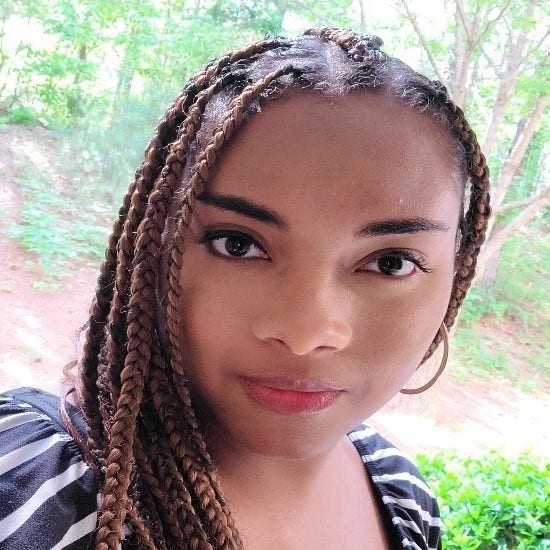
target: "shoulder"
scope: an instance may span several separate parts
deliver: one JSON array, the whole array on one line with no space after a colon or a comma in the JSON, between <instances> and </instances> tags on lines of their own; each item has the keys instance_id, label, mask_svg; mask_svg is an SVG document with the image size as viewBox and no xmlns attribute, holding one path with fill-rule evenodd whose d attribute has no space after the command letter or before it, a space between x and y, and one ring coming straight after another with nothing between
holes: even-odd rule
<instances>
[{"instance_id":1,"label":"shoulder","mask_svg":"<svg viewBox=\"0 0 550 550\"><path fill-rule=\"evenodd\" d=\"M97 516L97 492L93 473L84 461L76 444L67 433L58 414L59 398L38 390L25 388L0 395L0 495L0 547L20 550L29 548L82 549L87 548L90 534L95 528Z\"/></svg>"},{"instance_id":2,"label":"shoulder","mask_svg":"<svg viewBox=\"0 0 550 550\"><path fill-rule=\"evenodd\" d=\"M441 521L437 502L425 480L411 460L373 429L364 425L360 425L347 435L357 449L381 499L384 509L396 530L404 548L437 549L440 544Z\"/></svg>"}]
</instances>

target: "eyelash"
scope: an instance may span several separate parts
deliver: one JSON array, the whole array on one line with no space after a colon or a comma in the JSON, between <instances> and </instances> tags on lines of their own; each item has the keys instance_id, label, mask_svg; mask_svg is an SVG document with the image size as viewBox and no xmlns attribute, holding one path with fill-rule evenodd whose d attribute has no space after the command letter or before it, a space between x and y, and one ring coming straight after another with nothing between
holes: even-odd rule
<instances>
[{"instance_id":1,"label":"eyelash","mask_svg":"<svg viewBox=\"0 0 550 550\"><path fill-rule=\"evenodd\" d=\"M368 270L360 270L361 267L377 262L383 259L391 258L400 260L410 262L419 270L424 273L430 273L432 270L428 268L423 258L419 255L407 250L402 250L387 249L378 252L374 258L370 258L366 261L362 261L358 270L359 272ZM380 271L374 271L374 272L383 276L398 279L407 277L409 275L402 275L402 276L387 274Z\"/></svg>"},{"instance_id":2,"label":"eyelash","mask_svg":"<svg viewBox=\"0 0 550 550\"><path fill-rule=\"evenodd\" d=\"M256 259L254 258L243 258L237 255L223 254L214 249L213 243L217 240L226 239L233 237L238 238L245 242L247 244L255 247L261 251L262 253L267 255L264 249L254 238L243 232L235 230L223 229L214 229L210 230L206 230L199 240L199 243L207 245L209 251L215 255L227 259Z\"/></svg>"},{"instance_id":3,"label":"eyelash","mask_svg":"<svg viewBox=\"0 0 550 550\"><path fill-rule=\"evenodd\" d=\"M210 252L215 255L222 258L232 260L261 259L267 259L258 257L246 258L238 255L224 254L216 250L213 245L214 241L233 237L238 238L248 245L255 247L267 256L267 254L262 246L256 240L246 233L237 230L223 229L214 229L205 231L199 240L199 244L206 244ZM370 258L366 261L362 261L357 271L362 272L369 272L360 268L386 258L394 258L410 262L423 273L430 273L432 270L428 268L422 257L407 250L402 250L387 249L378 252L374 258ZM396 279L408 277L402 276L387 274L380 271L370 270L383 276Z\"/></svg>"}]
</instances>

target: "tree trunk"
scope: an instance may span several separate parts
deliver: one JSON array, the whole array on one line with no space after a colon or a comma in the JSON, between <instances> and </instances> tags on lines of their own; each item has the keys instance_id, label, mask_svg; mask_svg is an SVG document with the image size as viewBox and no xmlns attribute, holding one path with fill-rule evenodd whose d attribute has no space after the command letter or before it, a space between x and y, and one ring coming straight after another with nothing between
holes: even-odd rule
<instances>
[{"instance_id":1,"label":"tree trunk","mask_svg":"<svg viewBox=\"0 0 550 550\"><path fill-rule=\"evenodd\" d=\"M536 199L515 218L492 236L485 244L479 255L477 264L475 281L483 280L486 272L491 262L498 264L494 259L499 254L502 247L507 240L522 227L524 226L540 212L544 208L550 204L550 187L547 187L540 193Z\"/></svg>"},{"instance_id":2,"label":"tree trunk","mask_svg":"<svg viewBox=\"0 0 550 550\"><path fill-rule=\"evenodd\" d=\"M462 0L455 0L455 36L453 70L450 77L451 87L450 86L452 100L458 106L463 107L466 99L469 68L472 62L474 48L480 38L479 33L480 19L479 14L480 8L480 4L476 4L476 11L472 19L468 21Z\"/></svg>"},{"instance_id":3,"label":"tree trunk","mask_svg":"<svg viewBox=\"0 0 550 550\"><path fill-rule=\"evenodd\" d=\"M531 0L528 5L524 14L522 27L520 33L515 42L512 42L506 61L505 71L500 82L491 119L482 149L487 158L489 157L496 142L499 133L499 129L507 107L523 61L524 50L528 39L527 32L527 26L533 17L535 8L540 0ZM509 31L512 33L513 29Z\"/></svg>"},{"instance_id":4,"label":"tree trunk","mask_svg":"<svg viewBox=\"0 0 550 550\"><path fill-rule=\"evenodd\" d=\"M507 191L523 162L524 157L530 142L537 129L546 107L549 101L549 97L538 97L534 108L526 123L522 121L518 124L524 125L524 129L515 140L515 143L508 157L504 163L500 176L493 188L491 192L491 200L494 208L499 208L503 201ZM487 234L490 236L494 220L490 220Z\"/></svg>"},{"instance_id":5,"label":"tree trunk","mask_svg":"<svg viewBox=\"0 0 550 550\"><path fill-rule=\"evenodd\" d=\"M132 65L130 51L129 52L130 47L127 43L123 59L119 68L118 72L116 89L111 104L111 113L109 125L109 128L113 128L116 122L120 117L122 110L122 105L129 97L134 77L134 70Z\"/></svg>"},{"instance_id":6,"label":"tree trunk","mask_svg":"<svg viewBox=\"0 0 550 550\"><path fill-rule=\"evenodd\" d=\"M366 10L364 0L359 0L360 18L361 24L361 28L363 32L367 32L367 31Z\"/></svg>"},{"instance_id":7,"label":"tree trunk","mask_svg":"<svg viewBox=\"0 0 550 550\"><path fill-rule=\"evenodd\" d=\"M493 288L499 269L502 247L501 247L485 262L479 266L476 279L476 284L488 290Z\"/></svg>"},{"instance_id":8,"label":"tree trunk","mask_svg":"<svg viewBox=\"0 0 550 550\"><path fill-rule=\"evenodd\" d=\"M456 104L460 106L464 103L458 99L464 98L465 89L460 90L461 74L465 52L465 35L463 26L460 19L458 0L455 3L455 13L454 17L455 23L455 31L453 51L453 56L451 68L451 73L449 77L450 89L451 96Z\"/></svg>"},{"instance_id":9,"label":"tree trunk","mask_svg":"<svg viewBox=\"0 0 550 550\"><path fill-rule=\"evenodd\" d=\"M473 90L475 90L475 85L478 80L479 76L479 71L480 57L477 57L473 62L472 67L468 80L467 89L471 92L469 96L465 95L462 101L462 107L464 110L468 110L468 100L472 103L473 95Z\"/></svg>"}]
</instances>

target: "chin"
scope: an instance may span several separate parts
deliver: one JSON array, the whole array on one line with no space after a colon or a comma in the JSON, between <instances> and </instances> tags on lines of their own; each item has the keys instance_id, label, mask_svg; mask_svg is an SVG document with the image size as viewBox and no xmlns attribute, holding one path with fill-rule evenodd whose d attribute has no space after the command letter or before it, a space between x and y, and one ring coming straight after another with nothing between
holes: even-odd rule
<instances>
[{"instance_id":1,"label":"chin","mask_svg":"<svg viewBox=\"0 0 550 550\"><path fill-rule=\"evenodd\" d=\"M247 446L251 452L260 455L281 460L302 461L314 460L334 447L342 437L331 441L317 442L312 442L311 440L289 441L276 442L270 441L265 445L257 444L262 442L255 441L253 445Z\"/></svg>"},{"instance_id":2,"label":"chin","mask_svg":"<svg viewBox=\"0 0 550 550\"><path fill-rule=\"evenodd\" d=\"M255 454L285 460L305 461L317 458L336 446L345 436L352 429L364 420L364 417L356 421L334 423L315 415L311 417L285 417L277 415L271 422L258 422L236 428L231 426L227 426L223 428L235 445Z\"/></svg>"}]
</instances>

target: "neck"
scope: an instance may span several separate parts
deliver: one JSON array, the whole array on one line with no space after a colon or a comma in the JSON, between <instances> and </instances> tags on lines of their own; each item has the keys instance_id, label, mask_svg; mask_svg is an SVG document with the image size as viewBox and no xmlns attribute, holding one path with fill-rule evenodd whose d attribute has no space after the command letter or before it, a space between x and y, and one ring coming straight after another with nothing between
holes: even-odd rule
<instances>
[{"instance_id":1,"label":"neck","mask_svg":"<svg viewBox=\"0 0 550 550\"><path fill-rule=\"evenodd\" d=\"M345 437L333 447L318 455L299 459L264 455L241 446L231 441L226 434L214 429L209 432L207 439L207 444L225 493L230 497L232 493L255 495L258 491L258 487L262 488L261 492L265 495L285 494L287 498L292 495L298 497L307 494L320 483L326 482L327 476L337 465L341 466L350 455L351 442ZM357 454L353 449L352 454Z\"/></svg>"},{"instance_id":2,"label":"neck","mask_svg":"<svg viewBox=\"0 0 550 550\"><path fill-rule=\"evenodd\" d=\"M366 543L368 548L387 548L381 543L382 523L377 521L376 509L362 461L351 441L345 436L334 445L321 454L300 459L283 458L263 455L229 443L227 434L212 432L207 440L228 505L247 547L264 550L276 548L318 548L319 540L326 541L325 548L343 547L340 541L347 540L346 548L364 547L365 541L374 540L371 530L378 536L375 544Z\"/></svg>"}]
</instances>

